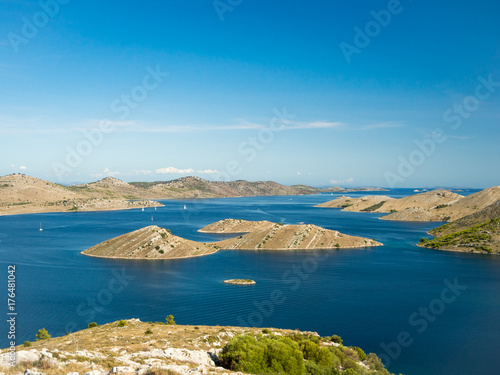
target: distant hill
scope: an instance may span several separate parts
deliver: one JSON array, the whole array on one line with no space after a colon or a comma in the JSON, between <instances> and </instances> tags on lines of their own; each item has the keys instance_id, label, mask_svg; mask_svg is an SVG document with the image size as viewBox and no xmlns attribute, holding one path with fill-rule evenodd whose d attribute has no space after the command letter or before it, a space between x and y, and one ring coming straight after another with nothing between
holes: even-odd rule
<instances>
[{"instance_id":1,"label":"distant hill","mask_svg":"<svg viewBox=\"0 0 500 375\"><path fill-rule=\"evenodd\" d=\"M374 188L364 188L346 189L339 187L326 188L322 189L304 185L299 185L287 186L271 181L262 181L252 182L241 180L227 182L221 181L208 181L198 177L189 176L170 181L144 182L133 182L129 185L142 189L142 196L153 199L184 198L216 198L229 197L252 196L287 195L297 195L316 194L324 192L371 191L378 191L384 189Z\"/></svg>"},{"instance_id":2,"label":"distant hill","mask_svg":"<svg viewBox=\"0 0 500 375\"><path fill-rule=\"evenodd\" d=\"M0 215L43 212L80 211L108 210L158 206L162 205L148 200L155 199L217 198L248 196L289 195L314 194L333 191L349 191L339 187L320 189L304 185L286 186L270 181L247 182L243 180L227 182L209 181L196 177L183 177L172 181L144 182L127 183L111 176L95 182L68 187L21 174L13 174L0 177ZM371 188L358 188L363 190Z\"/></svg>"},{"instance_id":3,"label":"distant hill","mask_svg":"<svg viewBox=\"0 0 500 375\"><path fill-rule=\"evenodd\" d=\"M500 186L495 186L470 195L466 197L447 190L441 189L418 194L398 199L382 196L367 196L359 198L341 197L334 200L317 205L316 207L341 208L346 211L363 212L369 212L390 213L380 218L385 220L406 221L447 221L456 220L479 211L500 199Z\"/></svg>"},{"instance_id":4,"label":"distant hill","mask_svg":"<svg viewBox=\"0 0 500 375\"><path fill-rule=\"evenodd\" d=\"M500 199L498 201L487 207L479 211L455 221L431 230L429 233L436 237L432 240L422 239L419 245L430 248L444 250L464 252L474 252L494 254L500 254Z\"/></svg>"},{"instance_id":5,"label":"distant hill","mask_svg":"<svg viewBox=\"0 0 500 375\"><path fill-rule=\"evenodd\" d=\"M116 195L109 191L99 191L92 189L77 187L68 187L25 175L19 174L14 174L0 177L0 215L21 214L43 212L86 211L115 210L146 207L161 206L159 202L145 201L131 201L120 195Z\"/></svg>"}]
</instances>

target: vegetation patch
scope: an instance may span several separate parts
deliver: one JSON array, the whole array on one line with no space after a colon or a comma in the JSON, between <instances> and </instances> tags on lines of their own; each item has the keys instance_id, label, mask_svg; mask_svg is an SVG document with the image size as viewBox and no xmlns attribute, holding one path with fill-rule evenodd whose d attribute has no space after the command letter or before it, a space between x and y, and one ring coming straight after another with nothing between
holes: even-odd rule
<instances>
[{"instance_id":1,"label":"vegetation patch","mask_svg":"<svg viewBox=\"0 0 500 375\"><path fill-rule=\"evenodd\" d=\"M494 239L492 234L499 234L500 218L495 218L478 225L443 236L431 239L422 238L419 245L429 248L437 249L458 247L465 248L469 248L473 251L492 253L493 251L490 246ZM435 233L439 233L443 231L448 227L445 225L433 231Z\"/></svg>"},{"instance_id":2,"label":"vegetation patch","mask_svg":"<svg viewBox=\"0 0 500 375\"><path fill-rule=\"evenodd\" d=\"M285 336L277 335L271 335L267 331L268 335L257 334L256 336L250 334L234 336L223 349L220 355L220 360L223 367L232 371L237 371L254 374L290 374L297 375L308 374L312 375L363 374L374 374L387 375L389 374L375 354L366 355L362 349L355 347L345 347L340 344L328 345L330 338L322 338L312 335L297 333Z\"/></svg>"},{"instance_id":3,"label":"vegetation patch","mask_svg":"<svg viewBox=\"0 0 500 375\"><path fill-rule=\"evenodd\" d=\"M376 210L382 207L386 202L387 201L382 201L378 203L366 208L361 210L361 211L366 212L371 212Z\"/></svg>"}]
</instances>

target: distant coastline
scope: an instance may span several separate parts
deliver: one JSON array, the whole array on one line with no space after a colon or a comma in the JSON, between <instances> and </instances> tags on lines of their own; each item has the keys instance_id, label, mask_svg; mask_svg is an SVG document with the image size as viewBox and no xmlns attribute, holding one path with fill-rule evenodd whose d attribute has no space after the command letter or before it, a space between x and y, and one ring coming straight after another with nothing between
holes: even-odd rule
<instances>
[{"instance_id":1,"label":"distant coastline","mask_svg":"<svg viewBox=\"0 0 500 375\"><path fill-rule=\"evenodd\" d=\"M209 181L196 177L184 177L169 181L127 183L111 176L95 182L72 186L61 185L22 174L12 174L0 177L0 216L8 215L61 212L77 212L106 211L154 207L159 207L164 205L154 200L214 198L265 196L307 195L323 193L339 193L358 191L384 191L379 188L364 188L346 189L339 187L326 188L322 189L304 185L287 186L271 181L260 181L256 182L242 181L223 182L219 181Z\"/></svg>"}]
</instances>

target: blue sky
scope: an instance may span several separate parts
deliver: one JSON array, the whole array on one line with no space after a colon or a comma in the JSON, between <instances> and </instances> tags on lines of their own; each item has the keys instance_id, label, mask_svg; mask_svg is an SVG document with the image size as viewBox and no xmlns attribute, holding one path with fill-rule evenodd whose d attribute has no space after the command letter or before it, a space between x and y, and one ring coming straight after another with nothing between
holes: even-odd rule
<instances>
[{"instance_id":1,"label":"blue sky","mask_svg":"<svg viewBox=\"0 0 500 375\"><path fill-rule=\"evenodd\" d=\"M0 175L19 172L60 183L87 182L111 175L126 181L169 180L190 174L213 180L272 180L286 184L335 185L352 186L371 185L400 187L445 186L487 187L499 184L500 28L498 22L500 6L495 0L474 2L417 0L363 1L299 1L199 0L138 2L57 0L28 1L1 0L0 5Z\"/></svg>"}]
</instances>

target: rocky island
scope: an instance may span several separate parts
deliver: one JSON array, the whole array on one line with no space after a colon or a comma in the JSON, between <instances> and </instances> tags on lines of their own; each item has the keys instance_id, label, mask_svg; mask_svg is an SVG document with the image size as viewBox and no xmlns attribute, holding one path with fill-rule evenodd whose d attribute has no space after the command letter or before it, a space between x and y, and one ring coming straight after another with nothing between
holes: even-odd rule
<instances>
[{"instance_id":1,"label":"rocky island","mask_svg":"<svg viewBox=\"0 0 500 375\"><path fill-rule=\"evenodd\" d=\"M198 230L198 232L205 233L216 233L221 234L225 233L229 234L234 233L248 233L257 230L268 228L274 225L272 222L263 220L264 221L250 221L238 219L224 219L217 222L211 224Z\"/></svg>"},{"instance_id":2,"label":"rocky island","mask_svg":"<svg viewBox=\"0 0 500 375\"><path fill-rule=\"evenodd\" d=\"M114 238L103 242L82 252L85 255L94 257L128 259L142 259L151 260L188 258L212 254L218 251L217 245L199 243L182 238L174 235L167 229L152 225L140 229Z\"/></svg>"},{"instance_id":3,"label":"rocky island","mask_svg":"<svg viewBox=\"0 0 500 375\"><path fill-rule=\"evenodd\" d=\"M249 279L230 279L228 280L224 280L224 283L228 284L241 285L253 285L257 283L253 280Z\"/></svg>"},{"instance_id":4,"label":"rocky island","mask_svg":"<svg viewBox=\"0 0 500 375\"><path fill-rule=\"evenodd\" d=\"M344 196L328 202L317 205L316 207L331 208L340 208L345 211L385 213L389 214L380 218L384 220L407 221L453 221L482 210L500 199L500 186L496 186L478 192L465 197L451 191L442 189L426 192L398 199L385 196L367 196L359 198L352 198Z\"/></svg>"},{"instance_id":5,"label":"rocky island","mask_svg":"<svg viewBox=\"0 0 500 375\"><path fill-rule=\"evenodd\" d=\"M281 223L243 221L232 219L226 219L222 228L219 221L204 228L205 232L209 232L207 228L213 228L214 233L226 233L225 230L231 231L235 228L257 228L249 233L241 235L231 239L210 243L203 243L192 241L173 235L169 230L153 225L119 236L96 245L82 252L83 255L107 258L156 260L161 259L173 259L194 257L212 254L222 249L249 250L317 250L381 246L382 244L372 239L347 235L336 231L322 228L311 224L293 225L285 225Z\"/></svg>"}]
</instances>

